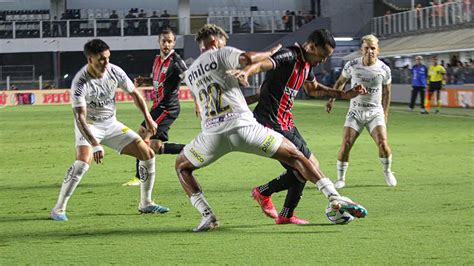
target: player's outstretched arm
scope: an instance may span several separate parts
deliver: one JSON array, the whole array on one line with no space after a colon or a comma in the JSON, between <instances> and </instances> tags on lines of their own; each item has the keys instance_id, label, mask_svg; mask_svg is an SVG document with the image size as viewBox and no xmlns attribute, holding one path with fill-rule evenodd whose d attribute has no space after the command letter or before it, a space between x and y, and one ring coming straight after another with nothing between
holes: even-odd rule
<instances>
[{"instance_id":1,"label":"player's outstretched arm","mask_svg":"<svg viewBox=\"0 0 474 266\"><path fill-rule=\"evenodd\" d=\"M248 65L242 69L236 69L228 70L227 73L236 77L241 85L245 86L249 86L248 79L248 77L252 76L256 74L270 70L274 67L272 63L269 59L265 59L264 61L259 62Z\"/></svg>"},{"instance_id":2,"label":"player's outstretched arm","mask_svg":"<svg viewBox=\"0 0 474 266\"><path fill-rule=\"evenodd\" d=\"M304 88L306 93L311 96L324 96L334 98L338 98L349 99L355 97L360 94L364 94L368 92L363 85L358 85L347 92L340 90L328 87L316 81L312 81L310 82L304 82Z\"/></svg>"},{"instance_id":3,"label":"player's outstretched arm","mask_svg":"<svg viewBox=\"0 0 474 266\"><path fill-rule=\"evenodd\" d=\"M390 103L391 95L391 83L390 83L386 85L383 85L382 90L382 106L384 110L385 121L387 124L388 120L388 115Z\"/></svg>"},{"instance_id":4,"label":"player's outstretched arm","mask_svg":"<svg viewBox=\"0 0 474 266\"><path fill-rule=\"evenodd\" d=\"M147 109L147 106L145 101L139 92L135 89L129 94L132 96L134 103L144 116L145 121L147 130L154 135L155 134L157 129L157 125L155 121L152 118L150 114Z\"/></svg>"},{"instance_id":5,"label":"player's outstretched arm","mask_svg":"<svg viewBox=\"0 0 474 266\"><path fill-rule=\"evenodd\" d=\"M278 45L274 47L267 51L262 52L248 51L242 54L239 58L239 62L242 67L246 66L250 64L257 63L263 61L271 56L281 48L282 46L283 45L279 44Z\"/></svg>"},{"instance_id":6,"label":"player's outstretched arm","mask_svg":"<svg viewBox=\"0 0 474 266\"><path fill-rule=\"evenodd\" d=\"M83 105L79 107L74 107L73 110L75 120L76 124L82 135L86 140L92 147L93 156L94 160L97 164L102 163L102 160L105 154L103 149L100 144L98 140L94 137L90 128L86 121L87 109Z\"/></svg>"},{"instance_id":7,"label":"player's outstretched arm","mask_svg":"<svg viewBox=\"0 0 474 266\"><path fill-rule=\"evenodd\" d=\"M347 83L348 79L346 78L341 74L337 81L336 82L333 88L337 90L341 90L341 92L344 88L346 83ZM331 112L335 101L335 98L330 98L326 104L326 112L329 113Z\"/></svg>"}]
</instances>

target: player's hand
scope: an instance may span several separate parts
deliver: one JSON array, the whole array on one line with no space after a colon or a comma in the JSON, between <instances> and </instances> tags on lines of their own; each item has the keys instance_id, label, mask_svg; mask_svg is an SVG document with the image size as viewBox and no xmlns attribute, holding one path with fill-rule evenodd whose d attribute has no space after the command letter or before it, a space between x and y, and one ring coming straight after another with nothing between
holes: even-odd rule
<instances>
[{"instance_id":1,"label":"player's hand","mask_svg":"<svg viewBox=\"0 0 474 266\"><path fill-rule=\"evenodd\" d=\"M155 135L157 131L157 123L151 119L147 119L146 122L146 127L147 131L151 133L153 135Z\"/></svg>"},{"instance_id":2,"label":"player's hand","mask_svg":"<svg viewBox=\"0 0 474 266\"><path fill-rule=\"evenodd\" d=\"M101 145L97 145L92 147L92 151L94 160L97 164L102 163L103 157L104 159L105 152L102 146Z\"/></svg>"},{"instance_id":3,"label":"player's hand","mask_svg":"<svg viewBox=\"0 0 474 266\"><path fill-rule=\"evenodd\" d=\"M238 80L240 84L247 87L248 85L249 87L248 77L248 73L245 72L245 71L237 69L230 69L232 70L227 70L226 73L233 76Z\"/></svg>"},{"instance_id":4,"label":"player's hand","mask_svg":"<svg viewBox=\"0 0 474 266\"><path fill-rule=\"evenodd\" d=\"M327 103L326 104L326 111L328 114L331 113L331 112L333 108L334 103L334 99L329 99Z\"/></svg>"},{"instance_id":5,"label":"player's hand","mask_svg":"<svg viewBox=\"0 0 474 266\"><path fill-rule=\"evenodd\" d=\"M141 76L137 76L139 77L134 78L134 86L137 87L141 86L143 84L144 80L145 79Z\"/></svg>"},{"instance_id":6,"label":"player's hand","mask_svg":"<svg viewBox=\"0 0 474 266\"><path fill-rule=\"evenodd\" d=\"M358 84L352 88L353 91L359 94L367 94L367 90L364 85L360 84Z\"/></svg>"}]
</instances>

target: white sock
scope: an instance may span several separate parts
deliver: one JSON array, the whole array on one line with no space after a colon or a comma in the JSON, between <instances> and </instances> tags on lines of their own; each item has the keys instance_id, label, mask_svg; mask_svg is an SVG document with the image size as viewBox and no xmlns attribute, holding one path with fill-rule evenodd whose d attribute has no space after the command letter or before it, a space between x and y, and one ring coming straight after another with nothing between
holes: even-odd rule
<instances>
[{"instance_id":1,"label":"white sock","mask_svg":"<svg viewBox=\"0 0 474 266\"><path fill-rule=\"evenodd\" d=\"M337 180L340 180L345 181L345 177L348 167L349 162L344 162L337 160L337 165L336 163L337 169L337 176L338 174Z\"/></svg>"},{"instance_id":2,"label":"white sock","mask_svg":"<svg viewBox=\"0 0 474 266\"><path fill-rule=\"evenodd\" d=\"M391 172L392 156L391 154L388 158L380 158L380 162L382 163L384 170L384 172Z\"/></svg>"},{"instance_id":3,"label":"white sock","mask_svg":"<svg viewBox=\"0 0 474 266\"><path fill-rule=\"evenodd\" d=\"M328 198L331 196L340 196L336 189L335 189L334 185L329 178L323 178L316 182L316 185L319 191L321 192Z\"/></svg>"},{"instance_id":4,"label":"white sock","mask_svg":"<svg viewBox=\"0 0 474 266\"><path fill-rule=\"evenodd\" d=\"M202 192L198 192L191 195L190 199L193 206L200 212L203 217L207 217L208 215L212 214L212 210L204 196Z\"/></svg>"},{"instance_id":5,"label":"white sock","mask_svg":"<svg viewBox=\"0 0 474 266\"><path fill-rule=\"evenodd\" d=\"M155 158L144 161L139 161L140 188L141 193L140 202L140 207L145 207L153 202L152 197L152 192L155 180Z\"/></svg>"},{"instance_id":6,"label":"white sock","mask_svg":"<svg viewBox=\"0 0 474 266\"><path fill-rule=\"evenodd\" d=\"M64 181L61 187L59 196L56 204L54 208L57 211L61 211L65 212L66 210L67 204L75 189L80 182L82 178L89 168L88 164L80 160L76 160L69 169L68 169L64 178Z\"/></svg>"}]
</instances>

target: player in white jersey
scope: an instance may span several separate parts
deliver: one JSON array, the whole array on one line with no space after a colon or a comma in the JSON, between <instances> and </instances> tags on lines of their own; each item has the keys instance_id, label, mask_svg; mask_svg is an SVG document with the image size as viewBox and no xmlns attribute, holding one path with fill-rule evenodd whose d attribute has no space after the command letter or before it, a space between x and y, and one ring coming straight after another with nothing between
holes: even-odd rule
<instances>
[{"instance_id":1,"label":"player in white jersey","mask_svg":"<svg viewBox=\"0 0 474 266\"><path fill-rule=\"evenodd\" d=\"M144 141L135 133L116 119L115 94L117 87L121 88L131 95L135 104L144 116L148 129L154 134L157 126L147 110L146 104L143 98L135 88L133 83L121 68L109 63L110 53L109 45L99 39L94 39L85 44L84 51L88 64L79 71L73 80L71 88L73 110L75 121L76 160L66 173L57 202L49 216L55 221L67 221L66 208L69 199L82 178L88 169L93 158L97 164L102 163L105 154L102 145L108 146L121 154L127 154L140 160L141 199L138 207L140 213L164 213L170 209L154 203L151 197L155 176L155 168L154 151L146 145Z\"/></svg>"},{"instance_id":2,"label":"player in white jersey","mask_svg":"<svg viewBox=\"0 0 474 266\"><path fill-rule=\"evenodd\" d=\"M383 166L385 179L388 186L396 186L397 181L391 170L392 159L391 150L388 144L386 126L389 110L391 91L391 73L390 68L377 58L380 51L378 44L378 39L373 35L366 35L361 40L361 51L363 56L348 62L344 67L341 75L333 87L342 91L347 81L351 78L351 86L361 85L365 87L368 93L352 98L344 126L344 130L342 144L338 154L337 167L338 178L335 184L336 188L341 188L345 186L346 174L348 166L350 150L363 129L367 129L378 147L380 160ZM327 105L327 112L331 111L334 99L331 99Z\"/></svg>"},{"instance_id":3,"label":"player in white jersey","mask_svg":"<svg viewBox=\"0 0 474 266\"><path fill-rule=\"evenodd\" d=\"M201 49L202 53L194 62L185 73L184 80L194 95L200 109L202 121L202 132L189 143L177 157L176 170L180 181L193 206L199 211L202 216L201 222L193 231L207 231L218 226L217 219L202 192L200 185L193 175L193 171L210 164L224 155L233 151L245 152L276 159L295 168L303 178L316 184L318 188L330 201L335 208L342 208L348 211L356 217L363 217L367 214L367 210L361 206L349 200L342 199L330 180L314 165L288 140L278 133L261 125L256 121L248 107L239 86L238 80L230 74L230 70L266 59L280 48L280 45L268 52L257 53L253 52L246 52L230 47L225 47L228 37L224 30L214 24L207 24L201 28L197 34L196 39Z\"/></svg>"}]
</instances>

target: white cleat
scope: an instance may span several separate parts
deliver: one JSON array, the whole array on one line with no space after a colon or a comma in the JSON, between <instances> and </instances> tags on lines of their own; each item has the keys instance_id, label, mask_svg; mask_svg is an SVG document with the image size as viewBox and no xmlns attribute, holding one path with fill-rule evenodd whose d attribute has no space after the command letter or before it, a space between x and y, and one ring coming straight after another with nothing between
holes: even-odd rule
<instances>
[{"instance_id":1,"label":"white cleat","mask_svg":"<svg viewBox=\"0 0 474 266\"><path fill-rule=\"evenodd\" d=\"M218 221L216 217L212 212L211 214L202 217L201 222L197 227L192 230L195 232L202 232L211 230L217 228L219 225Z\"/></svg>"},{"instance_id":2,"label":"white cleat","mask_svg":"<svg viewBox=\"0 0 474 266\"><path fill-rule=\"evenodd\" d=\"M395 187L397 185L397 181L393 173L393 172L389 171L391 172L384 172L385 180L388 186L393 187Z\"/></svg>"},{"instance_id":3,"label":"white cleat","mask_svg":"<svg viewBox=\"0 0 474 266\"><path fill-rule=\"evenodd\" d=\"M337 180L334 185L336 189L340 189L344 187L345 187L345 181L343 180Z\"/></svg>"}]
</instances>

